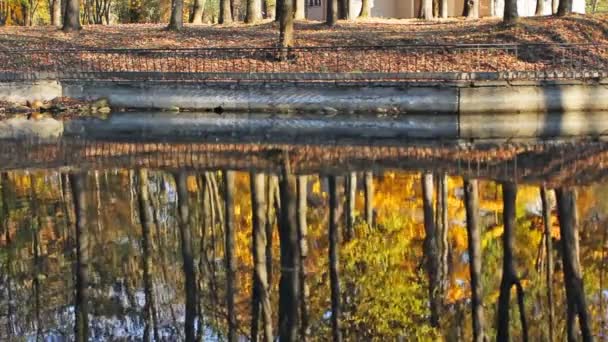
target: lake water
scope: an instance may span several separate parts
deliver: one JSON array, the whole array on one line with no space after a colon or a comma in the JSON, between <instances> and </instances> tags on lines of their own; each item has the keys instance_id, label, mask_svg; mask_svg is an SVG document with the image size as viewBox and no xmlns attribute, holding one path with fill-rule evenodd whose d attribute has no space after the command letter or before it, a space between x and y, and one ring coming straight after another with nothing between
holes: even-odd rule
<instances>
[{"instance_id":1,"label":"lake water","mask_svg":"<svg viewBox=\"0 0 608 342\"><path fill-rule=\"evenodd\" d=\"M495 339L502 264L503 208L501 182L518 182L514 252L514 264L524 292L524 308L530 340L566 339L566 302L559 227L553 192L549 191L553 276L547 280L547 257L540 194L540 187L575 189L579 233L579 254L591 331L598 340L607 336L607 251L608 187L606 160L608 144L601 141L517 142L471 146L464 144L407 145L398 143L340 142L314 144L202 142L61 140L50 142L4 142L0 147L0 340L74 341L76 331L87 331L92 341L135 341L147 338L172 341L194 336L203 340L250 339L253 314L259 316L259 338L292 328L301 340L329 340L339 332L344 340L472 340L470 273L463 177L478 179L482 259L481 278L486 336ZM432 322L425 245L422 174L433 174L435 202L433 214L439 254L439 288L432 294L439 304L438 322ZM520 340L523 334L513 290L510 323L512 339ZM260 216L252 215L252 178L260 182L257 194ZM265 271L263 291L254 279L254 268ZM553 294L554 320L551 330L548 297L549 286ZM339 318L339 329L332 328L332 316ZM255 237L253 225L263 218ZM279 225L283 222L292 223L292 230ZM338 229L329 229L332 218Z\"/></svg>"}]
</instances>

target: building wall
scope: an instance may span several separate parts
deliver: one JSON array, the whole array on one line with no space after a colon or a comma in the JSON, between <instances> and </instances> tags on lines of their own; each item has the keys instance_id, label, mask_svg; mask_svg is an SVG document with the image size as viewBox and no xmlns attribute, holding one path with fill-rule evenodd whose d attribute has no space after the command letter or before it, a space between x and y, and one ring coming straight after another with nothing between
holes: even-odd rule
<instances>
[{"instance_id":1,"label":"building wall","mask_svg":"<svg viewBox=\"0 0 608 342\"><path fill-rule=\"evenodd\" d=\"M416 17L416 12L417 4L421 1L398 1L396 5L396 17L401 18L412 18Z\"/></svg>"},{"instance_id":2,"label":"building wall","mask_svg":"<svg viewBox=\"0 0 608 342\"><path fill-rule=\"evenodd\" d=\"M536 1L532 0L518 0L517 3L518 13L520 17L534 16L536 7ZM578 13L585 14L585 0L573 0L573 12ZM504 12L504 0L495 0L495 4L496 16L502 17ZM551 0L544 0L544 11L543 15L551 15Z\"/></svg>"},{"instance_id":3,"label":"building wall","mask_svg":"<svg viewBox=\"0 0 608 342\"><path fill-rule=\"evenodd\" d=\"M376 0L372 2L372 17L386 18L395 17L396 15L396 0Z\"/></svg>"},{"instance_id":4,"label":"building wall","mask_svg":"<svg viewBox=\"0 0 608 342\"><path fill-rule=\"evenodd\" d=\"M385 18L415 18L419 15L422 0L371 0L372 12L372 17ZM491 1L494 1L496 14L497 17L502 17L504 10L504 0L480 0L480 16L485 17L490 15ZM308 7L307 16L308 20L315 20L324 21L326 18L326 4L327 0L321 0L321 6L317 7ZM536 0L518 0L517 3L519 15L523 17L534 15L536 6ZM465 0L448 0L448 17L459 17L463 15L464 4ZM355 18L359 15L361 7L361 0L351 0L351 18ZM577 13L585 13L585 0L573 0L573 11ZM545 2L544 11L544 15L551 14L551 0L541 0Z\"/></svg>"},{"instance_id":5,"label":"building wall","mask_svg":"<svg viewBox=\"0 0 608 342\"><path fill-rule=\"evenodd\" d=\"M325 21L326 17L326 0L321 0L321 6L309 6L309 0L306 0L307 6L307 11L306 16L308 20L312 20Z\"/></svg>"}]
</instances>

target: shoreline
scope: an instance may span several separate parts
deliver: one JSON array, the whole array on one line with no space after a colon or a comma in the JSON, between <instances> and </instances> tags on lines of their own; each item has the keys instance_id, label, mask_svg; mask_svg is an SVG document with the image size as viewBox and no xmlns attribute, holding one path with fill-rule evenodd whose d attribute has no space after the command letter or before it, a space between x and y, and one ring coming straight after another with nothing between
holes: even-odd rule
<instances>
[{"instance_id":1,"label":"shoreline","mask_svg":"<svg viewBox=\"0 0 608 342\"><path fill-rule=\"evenodd\" d=\"M131 81L40 81L0 82L0 101L22 104L27 102L44 101L67 97L79 101L94 102L104 98L113 109L228 112L257 112L283 114L369 114L373 116L383 114L402 116L410 114L447 114L462 115L477 114L579 112L608 111L608 79L598 78L586 80L515 81L418 82L378 83L302 83L274 85L262 83L202 83Z\"/></svg>"}]
</instances>

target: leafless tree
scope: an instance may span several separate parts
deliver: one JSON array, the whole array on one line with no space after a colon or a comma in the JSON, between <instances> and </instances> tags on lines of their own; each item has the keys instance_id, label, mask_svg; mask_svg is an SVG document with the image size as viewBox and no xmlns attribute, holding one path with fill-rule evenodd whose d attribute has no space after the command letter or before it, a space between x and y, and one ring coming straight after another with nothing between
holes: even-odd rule
<instances>
[{"instance_id":1,"label":"leafless tree","mask_svg":"<svg viewBox=\"0 0 608 342\"><path fill-rule=\"evenodd\" d=\"M181 248L183 263L183 270L185 278L186 304L185 331L186 342L195 342L195 332L194 323L196 319L197 309L197 286L191 235L189 206L188 201L189 196L187 188L187 175L185 171L180 171L175 176L175 181L177 190L178 210L178 223L181 240Z\"/></svg>"},{"instance_id":2,"label":"leafless tree","mask_svg":"<svg viewBox=\"0 0 608 342\"><path fill-rule=\"evenodd\" d=\"M231 4L230 0L220 0L219 19L219 24L231 24L233 20L231 5Z\"/></svg>"},{"instance_id":3,"label":"leafless tree","mask_svg":"<svg viewBox=\"0 0 608 342\"><path fill-rule=\"evenodd\" d=\"M293 342L298 340L298 325L299 321L298 312L299 288L299 269L297 207L296 199L297 193L296 177L292 174L288 156L284 154L283 161L282 174L280 179L281 217L279 224L279 231L281 258L281 275L279 287L279 331L280 341L284 341Z\"/></svg>"},{"instance_id":4,"label":"leafless tree","mask_svg":"<svg viewBox=\"0 0 608 342\"><path fill-rule=\"evenodd\" d=\"M425 268L429 279L430 319L431 326L435 327L439 327L439 320L441 308L441 302L439 278L439 257L437 249L437 236L433 206L434 200L434 196L433 173L426 173L421 177L423 201L424 227L425 228L424 251Z\"/></svg>"},{"instance_id":5,"label":"leafless tree","mask_svg":"<svg viewBox=\"0 0 608 342\"><path fill-rule=\"evenodd\" d=\"M483 306L483 292L481 275L482 261L481 234L479 224L479 207L478 184L477 180L464 179L464 188L468 243L469 262L471 285L471 300L472 314L473 342L484 342L484 326L485 320Z\"/></svg>"},{"instance_id":6,"label":"leafless tree","mask_svg":"<svg viewBox=\"0 0 608 342\"><path fill-rule=\"evenodd\" d=\"M341 313L342 311L340 297L339 266L339 240L340 234L339 229L341 213L341 202L339 196L337 176L329 176L329 207L330 212L329 223L329 260L330 276L331 298L331 314L332 336L334 342L342 341L341 320Z\"/></svg>"},{"instance_id":7,"label":"leafless tree","mask_svg":"<svg viewBox=\"0 0 608 342\"><path fill-rule=\"evenodd\" d=\"M251 339L253 342L258 341L258 335L260 316L262 313L263 321L263 328L264 340L268 342L273 340L272 325L272 316L270 298L266 257L266 248L268 236L266 234L267 205L265 188L266 176L260 173L250 173L252 208L253 241L252 246L254 264L251 333Z\"/></svg>"},{"instance_id":8,"label":"leafless tree","mask_svg":"<svg viewBox=\"0 0 608 342\"><path fill-rule=\"evenodd\" d=\"M284 48L293 47L294 24L293 1L289 0L290 1L285 0L281 2L280 7L281 9L279 17L280 23L280 32L279 43L280 47Z\"/></svg>"},{"instance_id":9,"label":"leafless tree","mask_svg":"<svg viewBox=\"0 0 608 342\"><path fill-rule=\"evenodd\" d=\"M517 193L517 186L513 183L507 182L502 184L503 198L503 220L504 230L502 239L503 247L503 255L502 278L499 297L498 314L497 341L502 342L507 342L510 340L509 335L509 309L511 290L512 286L516 286L522 333L522 340L527 342L528 338L527 322L525 315L524 294L522 285L516 272L513 253L515 237L514 233L515 225L515 205Z\"/></svg>"},{"instance_id":10,"label":"leafless tree","mask_svg":"<svg viewBox=\"0 0 608 342\"><path fill-rule=\"evenodd\" d=\"M179 31L183 29L183 0L172 0L171 5L171 12L170 21L168 29L174 31Z\"/></svg>"},{"instance_id":11,"label":"leafless tree","mask_svg":"<svg viewBox=\"0 0 608 342\"><path fill-rule=\"evenodd\" d=\"M551 210L546 187L542 186L540 189L540 193L542 205L542 212L544 227L545 250L546 256L546 278L547 298L547 302L549 314L548 320L549 320L547 328L548 330L549 341L554 341L554 323L555 321L553 293L553 252L551 228L552 228L551 215Z\"/></svg>"},{"instance_id":12,"label":"leafless tree","mask_svg":"<svg viewBox=\"0 0 608 342\"><path fill-rule=\"evenodd\" d=\"M82 29L80 22L80 0L65 0L66 4L64 15L62 31L66 32L78 31Z\"/></svg>"},{"instance_id":13,"label":"leafless tree","mask_svg":"<svg viewBox=\"0 0 608 342\"><path fill-rule=\"evenodd\" d=\"M77 244L76 249L76 287L75 310L76 319L75 326L75 340L79 342L86 342L89 338L88 304L89 298L89 266L90 254L88 236L88 226L86 210L87 205L86 200L86 195L84 187L85 179L85 174L69 174L70 181L76 218L75 222L76 230L76 240Z\"/></svg>"},{"instance_id":14,"label":"leafless tree","mask_svg":"<svg viewBox=\"0 0 608 342\"><path fill-rule=\"evenodd\" d=\"M593 341L593 336L591 330L591 324L587 308L585 293L579 256L578 235L578 227L576 207L576 196L575 191L571 188L560 188L555 190L557 200L558 216L560 227L561 249L562 261L567 303L567 319L566 324L568 341L579 341L579 336L576 326L576 317L578 316L579 325L583 341Z\"/></svg>"}]
</instances>

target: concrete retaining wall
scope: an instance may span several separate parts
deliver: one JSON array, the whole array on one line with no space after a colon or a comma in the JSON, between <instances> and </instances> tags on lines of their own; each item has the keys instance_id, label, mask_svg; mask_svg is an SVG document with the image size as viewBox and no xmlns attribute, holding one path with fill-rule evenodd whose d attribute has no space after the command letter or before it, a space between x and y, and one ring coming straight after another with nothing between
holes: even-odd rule
<instances>
[{"instance_id":1,"label":"concrete retaining wall","mask_svg":"<svg viewBox=\"0 0 608 342\"><path fill-rule=\"evenodd\" d=\"M487 114L532 112L536 113L598 111L608 110L608 83L599 81L588 83L572 81L556 83L539 82L513 83L490 81L485 82L428 84L412 83L408 84L340 85L329 83L298 85L228 84L215 83L203 84L148 82L128 82L124 83L103 81L61 82L30 82L0 83L0 100L21 103L27 100L48 100L58 96L65 96L87 100L107 98L113 107L125 107L145 109L167 109L175 107L199 110L220 110L227 111L283 113L295 112L328 113L334 114L338 112L367 114L373 113L409 114L414 113Z\"/></svg>"},{"instance_id":2,"label":"concrete retaining wall","mask_svg":"<svg viewBox=\"0 0 608 342\"><path fill-rule=\"evenodd\" d=\"M357 86L341 87L323 85L319 86L293 86L234 85L210 84L204 85L144 83L139 84L123 83L63 83L63 96L85 99L107 98L112 106L139 108L167 108L176 107L203 110L212 110L221 107L224 111L307 112L332 111L359 112L392 112L396 113L425 112L456 112L458 107L457 88L420 88L376 87Z\"/></svg>"},{"instance_id":3,"label":"concrete retaining wall","mask_svg":"<svg viewBox=\"0 0 608 342\"><path fill-rule=\"evenodd\" d=\"M539 84L512 86L488 86L466 87L460 88L459 107L461 113L504 113L537 112L541 113L556 112L603 111L608 109L608 86L599 83L590 85L584 84L572 84L568 85L552 84L543 85Z\"/></svg>"},{"instance_id":4,"label":"concrete retaining wall","mask_svg":"<svg viewBox=\"0 0 608 342\"><path fill-rule=\"evenodd\" d=\"M54 81L37 81L35 82L0 82L0 101L3 101L20 104L24 104L28 101L39 100L47 101L63 95L63 86L60 82Z\"/></svg>"}]
</instances>

